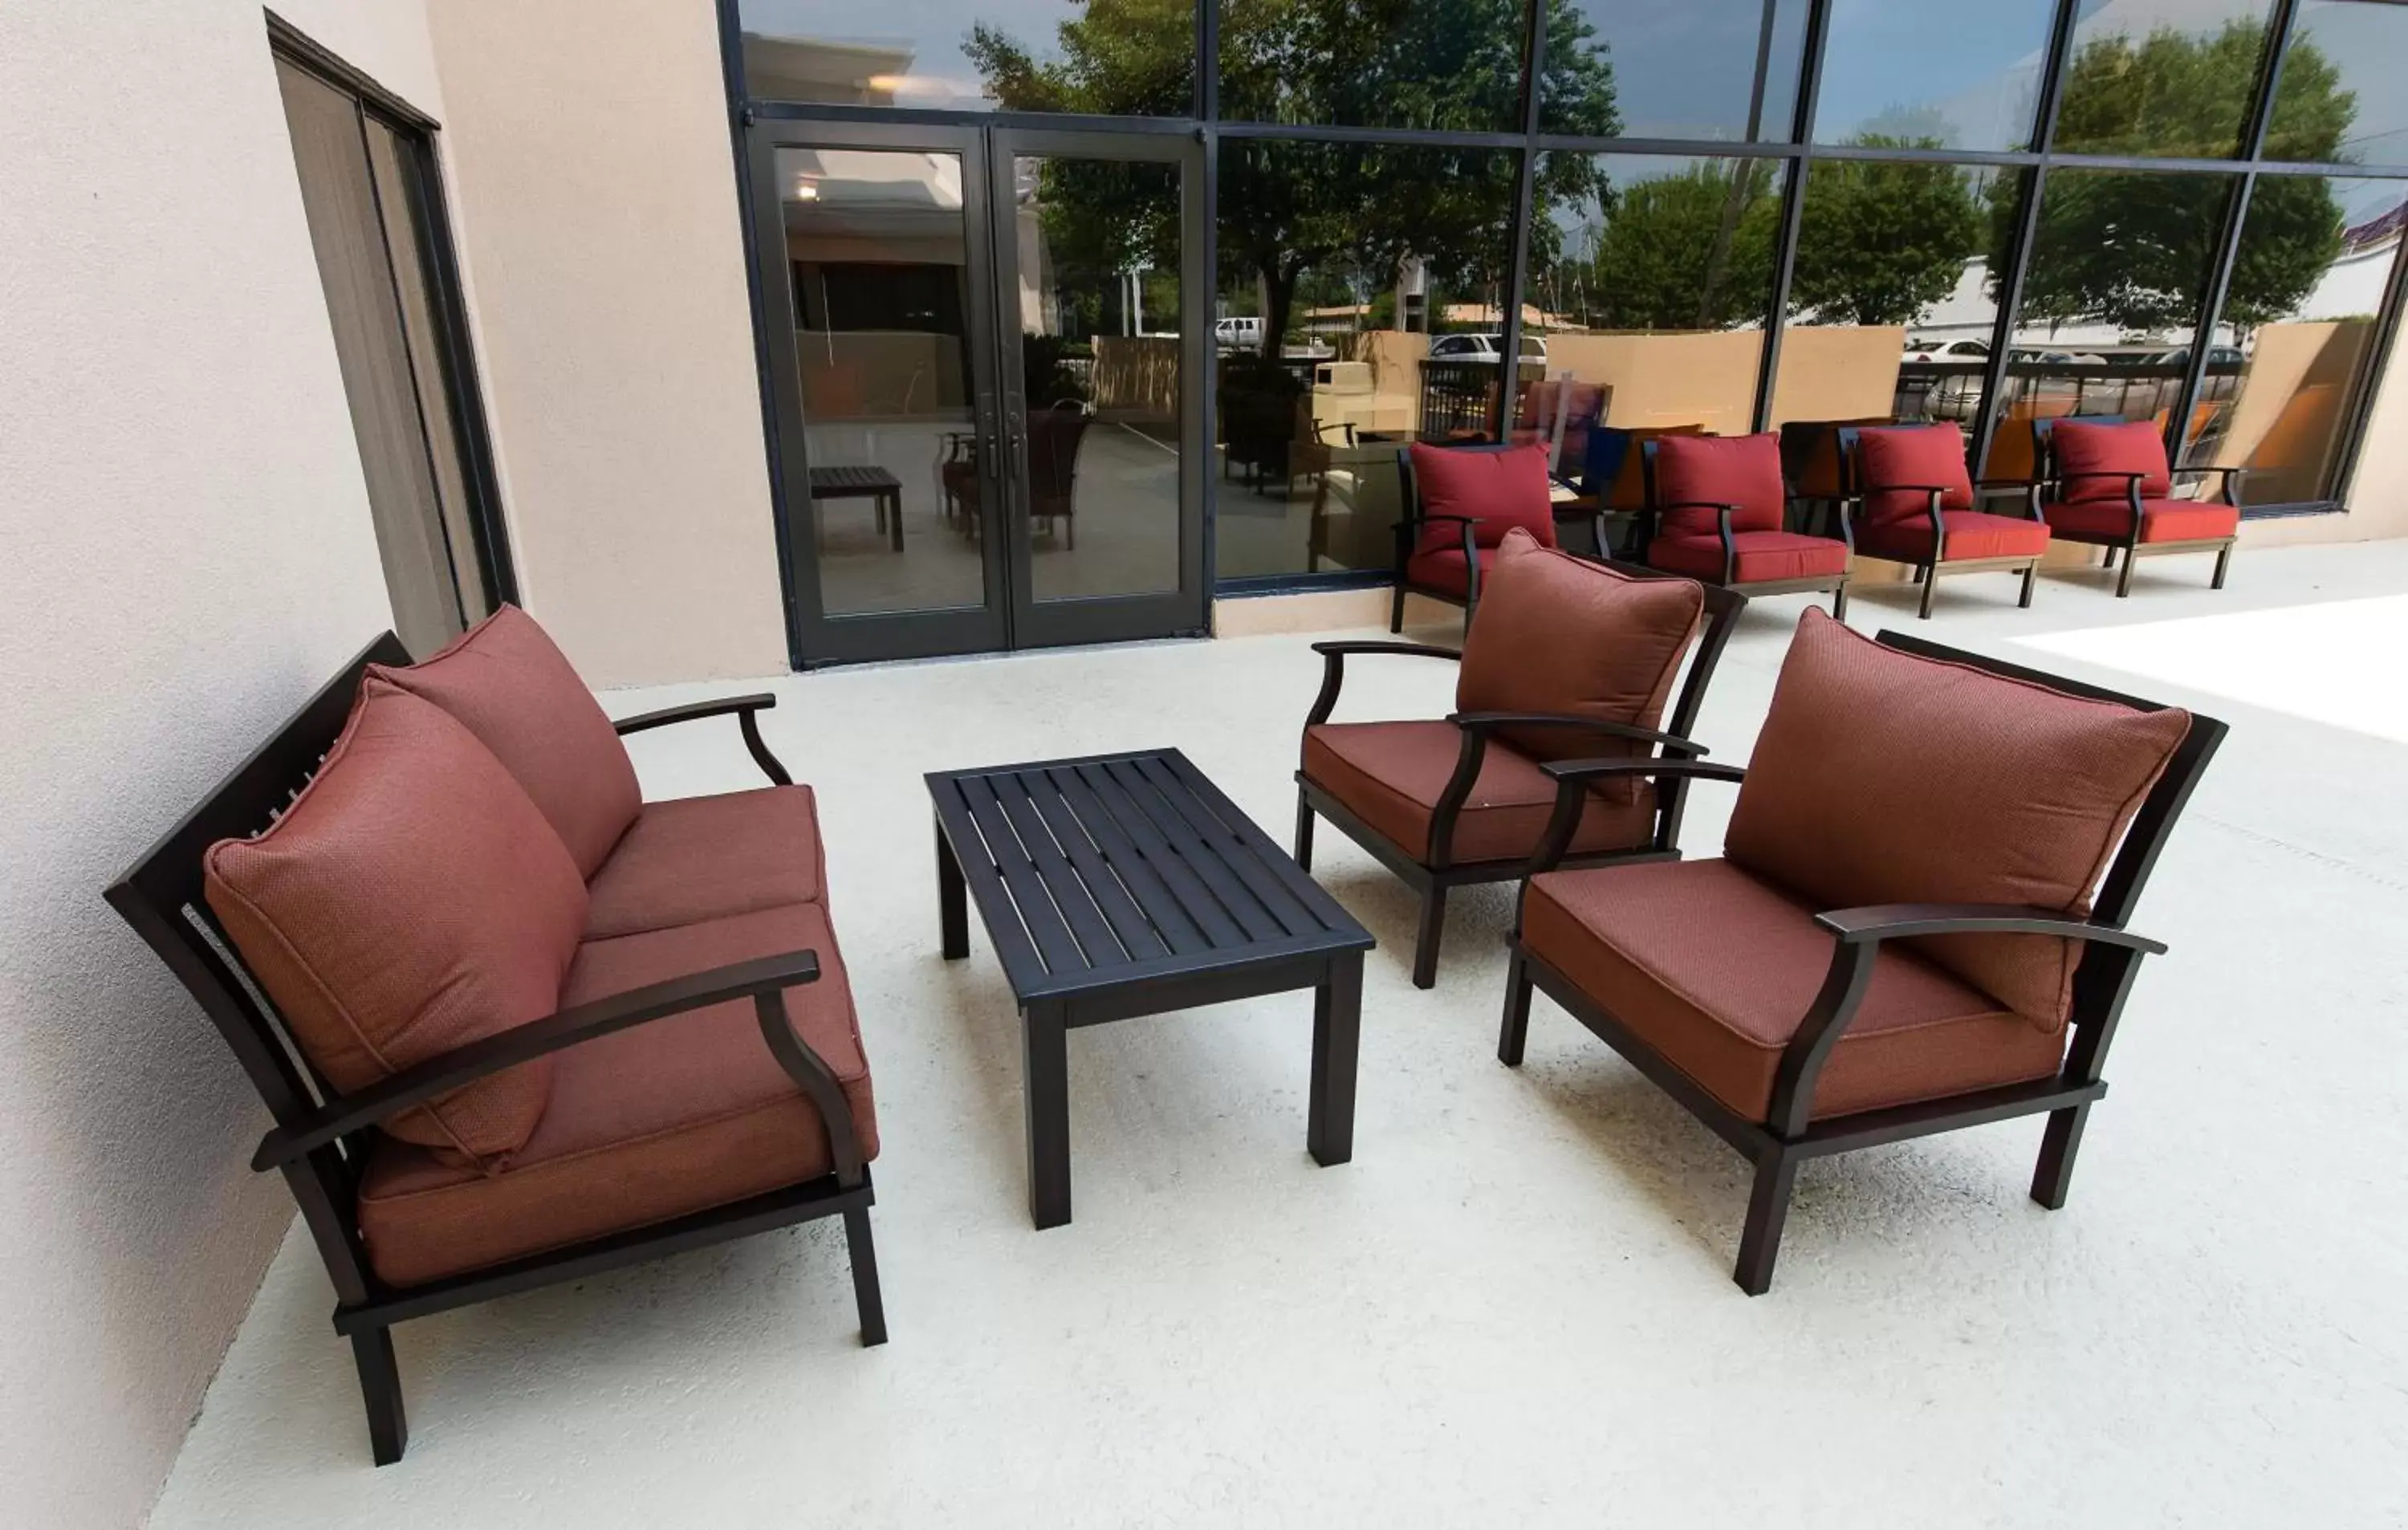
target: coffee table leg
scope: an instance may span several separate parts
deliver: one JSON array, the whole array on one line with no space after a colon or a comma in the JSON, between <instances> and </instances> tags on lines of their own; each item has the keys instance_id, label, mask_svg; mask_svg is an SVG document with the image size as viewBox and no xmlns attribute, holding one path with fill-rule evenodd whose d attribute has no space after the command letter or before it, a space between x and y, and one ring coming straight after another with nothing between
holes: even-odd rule
<instances>
[{"instance_id":1,"label":"coffee table leg","mask_svg":"<svg viewBox=\"0 0 2408 1530\"><path fill-rule=\"evenodd\" d=\"M887 522L891 536L892 551L900 551L904 549L901 499L898 492L883 496L887 510Z\"/></svg>"},{"instance_id":2,"label":"coffee table leg","mask_svg":"<svg viewBox=\"0 0 2408 1530\"><path fill-rule=\"evenodd\" d=\"M1038 1230L1066 1224L1072 1219L1067 1078L1067 1031L1059 1007L1033 1005L1024 1009L1024 1083L1030 1213Z\"/></svg>"},{"instance_id":3,"label":"coffee table leg","mask_svg":"<svg viewBox=\"0 0 2408 1530\"><path fill-rule=\"evenodd\" d=\"M949 960L966 959L969 952L965 879L959 863L939 821L935 832L939 887L942 955Z\"/></svg>"},{"instance_id":4,"label":"coffee table leg","mask_svg":"<svg viewBox=\"0 0 2408 1530\"><path fill-rule=\"evenodd\" d=\"M1322 983L1316 988L1309 1111L1308 1149L1316 1162L1326 1166L1347 1163L1352 1156L1357 1065L1363 956L1360 951L1346 951L1332 958Z\"/></svg>"}]
</instances>

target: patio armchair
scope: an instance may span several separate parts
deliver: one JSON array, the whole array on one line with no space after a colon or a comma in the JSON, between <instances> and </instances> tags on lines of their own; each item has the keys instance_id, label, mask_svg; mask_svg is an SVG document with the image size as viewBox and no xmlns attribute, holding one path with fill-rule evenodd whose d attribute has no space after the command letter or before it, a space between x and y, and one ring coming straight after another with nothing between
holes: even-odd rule
<instances>
[{"instance_id":1,"label":"patio armchair","mask_svg":"<svg viewBox=\"0 0 2408 1530\"><path fill-rule=\"evenodd\" d=\"M1467 633L1482 594L1483 580L1508 532L1519 527L1546 548L1557 546L1555 506L1544 446L1483 442L1440 447L1417 441L1397 450L1403 511L1396 524L1391 632L1401 633L1407 594L1417 593L1464 608Z\"/></svg>"},{"instance_id":2,"label":"patio armchair","mask_svg":"<svg viewBox=\"0 0 2408 1530\"><path fill-rule=\"evenodd\" d=\"M1753 595L1803 591L1832 592L1834 615L1844 615L1851 545L1847 506L1840 506L1840 536L1809 536L1788 530L1788 492L1775 433L1733 437L1670 435L1641 442L1647 502L1642 516L1642 560L1652 566Z\"/></svg>"},{"instance_id":3,"label":"patio armchair","mask_svg":"<svg viewBox=\"0 0 2408 1530\"><path fill-rule=\"evenodd\" d=\"M1420 894L1421 908L1412 979L1421 988L1434 985L1448 890L1458 885L1519 879L1545 827L1557 796L1541 763L1570 756L1698 758L1708 752L1686 735L1745 598L1632 565L1596 563L1543 545L1518 526L1497 550L1489 586L1462 650L1391 642L1321 642L1325 680L1302 730L1295 858L1310 868L1315 815L1327 819ZM1685 800L1683 778L1663 784L1614 780L1590 795L1567 853L1572 865L1596 865L1670 856ZM1349 656L1399 655L1458 664L1455 713L1441 719L1331 723ZM1668 720L1663 708L1694 640L1696 653Z\"/></svg>"},{"instance_id":4,"label":"patio armchair","mask_svg":"<svg viewBox=\"0 0 2408 1530\"><path fill-rule=\"evenodd\" d=\"M2115 593L2119 598L2129 595L2135 560L2143 555L2216 551L2210 588L2223 589L2241 519L2239 487L2245 469L2238 466L2171 467L2160 428L2149 422L2109 416L2034 420L2035 498L2055 539L2103 547L2109 567L2123 558ZM2214 501L2172 498L2176 480L2194 476L2219 478L2220 499Z\"/></svg>"},{"instance_id":5,"label":"patio armchair","mask_svg":"<svg viewBox=\"0 0 2408 1530\"><path fill-rule=\"evenodd\" d=\"M1835 525L1841 506L1854 498L1845 435L1853 427L1890 425L1893 418L1885 416L1830 421L1791 421L1779 425L1780 454L1791 501L1804 508L1804 526L1813 527L1815 509L1827 508L1826 523Z\"/></svg>"},{"instance_id":6,"label":"patio armchair","mask_svg":"<svg viewBox=\"0 0 2408 1530\"><path fill-rule=\"evenodd\" d=\"M337 1296L332 1323L353 1345L377 1465L400 1459L408 1429L391 1329L411 1319L822 1216L843 1216L863 1343L886 1338L868 1218L878 1139L868 1071L829 914L814 801L765 746L757 723L768 694L688 704L612 724L532 620L509 606L421 665L389 632L363 651L106 891L108 901L179 977L219 1029L273 1118L251 1166L283 1175ZM730 716L769 786L724 795L644 803L620 735Z\"/></svg>"},{"instance_id":7,"label":"patio armchair","mask_svg":"<svg viewBox=\"0 0 2408 1530\"><path fill-rule=\"evenodd\" d=\"M1524 1061L1532 990L1543 991L1754 1165L1754 1182L1734 1279L1751 1295L1768 1290L1795 1178L1802 1161L2033 1113L2049 1115L2030 1194L2043 1208L2061 1208L2090 1108L2104 1094L2107 1052L2143 956L2167 948L2125 927L2169 835L2226 729L2217 721L1887 632L1876 642L1812 609L1800 622L1746 770L1684 758L1548 763L1558 802L1521 896L1498 1052L1508 1066ZM1586 794L1608 780L1686 778L1741 783L1722 858L1563 870Z\"/></svg>"},{"instance_id":8,"label":"patio armchair","mask_svg":"<svg viewBox=\"0 0 2408 1530\"><path fill-rule=\"evenodd\" d=\"M1852 465L1853 487L1857 498L1854 543L1856 555L1908 565L1922 589L1918 618L1930 617L1939 575L1984 571L2020 572L2019 608L2030 606L2039 565L2048 550L2050 532L2028 484L1971 479L1963 433L1956 423L1849 428L1842 432L1842 450ZM1994 514L1975 508L1977 489L2024 488L2023 515Z\"/></svg>"}]
</instances>

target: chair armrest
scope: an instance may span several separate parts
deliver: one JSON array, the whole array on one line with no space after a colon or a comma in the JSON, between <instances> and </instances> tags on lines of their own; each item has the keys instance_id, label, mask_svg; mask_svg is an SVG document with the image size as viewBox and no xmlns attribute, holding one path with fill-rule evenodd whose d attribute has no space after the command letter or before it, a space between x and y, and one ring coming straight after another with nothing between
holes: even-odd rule
<instances>
[{"instance_id":1,"label":"chair armrest","mask_svg":"<svg viewBox=\"0 0 2408 1530\"><path fill-rule=\"evenodd\" d=\"M1505 727L1557 727L1575 729L1658 745L1670 753L1700 757L1710 752L1707 748L1684 736L1609 721L1571 715L1537 713L1474 712L1451 714L1446 720L1465 729L1490 731Z\"/></svg>"},{"instance_id":2,"label":"chair armrest","mask_svg":"<svg viewBox=\"0 0 2408 1530\"><path fill-rule=\"evenodd\" d=\"M792 786L792 776L765 743L758 729L758 712L776 707L776 696L764 693L683 704L613 722L613 729L620 736L688 722L732 714L737 716L748 752L775 786Z\"/></svg>"},{"instance_id":3,"label":"chair armrest","mask_svg":"<svg viewBox=\"0 0 2408 1530\"><path fill-rule=\"evenodd\" d=\"M1877 493L1907 492L1945 494L1952 486L1916 483L1899 483L1896 484L1868 484L1863 487L1861 493L1866 494Z\"/></svg>"},{"instance_id":4,"label":"chair armrest","mask_svg":"<svg viewBox=\"0 0 2408 1530\"><path fill-rule=\"evenodd\" d=\"M2056 475L2057 481L2065 482L2087 479L2109 479L2138 482L2153 475L2143 472L2132 472L2103 470L2077 472L2061 472Z\"/></svg>"},{"instance_id":5,"label":"chair armrest","mask_svg":"<svg viewBox=\"0 0 2408 1530\"><path fill-rule=\"evenodd\" d=\"M1312 643L1312 650L1323 656L1325 666L1323 683L1303 726L1308 730L1326 721L1334 709L1343 683L1343 662L1350 653L1429 657L1461 662L1461 651L1438 646L1400 642L1366 640L1335 640Z\"/></svg>"},{"instance_id":6,"label":"chair armrest","mask_svg":"<svg viewBox=\"0 0 2408 1530\"><path fill-rule=\"evenodd\" d=\"M2042 935L2100 942L2151 954L2162 954L2169 949L2161 942L2113 926L2051 910L2028 906L1969 904L1900 904L1865 907L1818 913L1814 921L1846 945L1932 935L1990 933Z\"/></svg>"},{"instance_id":7,"label":"chair armrest","mask_svg":"<svg viewBox=\"0 0 2408 1530\"><path fill-rule=\"evenodd\" d=\"M1653 512L1682 508L1710 508L1727 512L1734 511L1740 507L1734 502L1722 502L1699 500L1665 502L1645 507L1648 511Z\"/></svg>"},{"instance_id":8,"label":"chair armrest","mask_svg":"<svg viewBox=\"0 0 2408 1530\"><path fill-rule=\"evenodd\" d=\"M1401 519L1399 524L1417 524L1434 522L1456 522L1469 526L1484 523L1486 518L1469 517L1451 514L1416 513Z\"/></svg>"},{"instance_id":9,"label":"chair armrest","mask_svg":"<svg viewBox=\"0 0 2408 1530\"><path fill-rule=\"evenodd\" d=\"M1744 780L1744 768L1696 760L1594 758L1541 764L1541 769L1556 781L1556 796L1548 826L1524 874L1526 879L1554 868L1567 853L1584 810L1589 783L1620 776L1656 779L1703 779L1736 782Z\"/></svg>"},{"instance_id":10,"label":"chair armrest","mask_svg":"<svg viewBox=\"0 0 2408 1530\"><path fill-rule=\"evenodd\" d=\"M563 1049L668 1016L746 997L773 999L787 989L818 980L821 966L814 951L801 951L731 965L646 986L564 1009L416 1064L366 1088L331 1100L295 1124L268 1132L251 1161L254 1171L276 1167L466 1084Z\"/></svg>"},{"instance_id":11,"label":"chair armrest","mask_svg":"<svg viewBox=\"0 0 2408 1530\"><path fill-rule=\"evenodd\" d=\"M2216 474L2230 477L2242 476L2250 470L2244 465L2197 465L2172 469L2172 474L2176 477L2193 474Z\"/></svg>"},{"instance_id":12,"label":"chair armrest","mask_svg":"<svg viewBox=\"0 0 2408 1530\"><path fill-rule=\"evenodd\" d=\"M1987 488L1998 489L2028 489L2038 480L2028 479L1977 479L1971 481L1976 490Z\"/></svg>"}]
</instances>

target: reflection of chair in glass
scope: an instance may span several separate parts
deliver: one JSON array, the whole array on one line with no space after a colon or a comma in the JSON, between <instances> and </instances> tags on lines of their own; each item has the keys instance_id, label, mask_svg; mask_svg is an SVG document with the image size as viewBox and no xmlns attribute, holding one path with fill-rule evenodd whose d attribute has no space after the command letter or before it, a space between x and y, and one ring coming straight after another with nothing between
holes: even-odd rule
<instances>
[{"instance_id":1,"label":"reflection of chair in glass","mask_svg":"<svg viewBox=\"0 0 2408 1530\"><path fill-rule=\"evenodd\" d=\"M1598 552L1607 552L1607 516L1625 516L1636 520L1647 506L1642 443L1666 435L1694 435L1705 433L1703 423L1683 423L1670 425L1633 428L1600 426L1591 431L1586 441L1580 488L1583 496L1593 503L1598 536ZM1634 535L1625 551L1635 557L1638 538Z\"/></svg>"},{"instance_id":2,"label":"reflection of chair in glass","mask_svg":"<svg viewBox=\"0 0 2408 1530\"><path fill-rule=\"evenodd\" d=\"M1330 432L1340 432L1344 446L1351 449L1357 445L1356 426L1347 420L1323 422L1313 419L1311 397L1300 397L1297 402L1297 433L1287 465L1291 486L1295 478L1303 476L1313 484L1313 496L1309 514L1307 547L1307 572L1319 572L1320 560L1327 551L1326 516L1331 492L1329 476L1335 463Z\"/></svg>"},{"instance_id":3,"label":"reflection of chair in glass","mask_svg":"<svg viewBox=\"0 0 2408 1530\"><path fill-rule=\"evenodd\" d=\"M1818 507L1830 507L1834 516L1841 502L1851 497L1841 435L1849 427L1887 425L1891 417L1869 417L1850 420L1787 422L1779 427L1782 465L1792 499L1806 508L1805 525L1813 525L1813 513Z\"/></svg>"},{"instance_id":4,"label":"reflection of chair in glass","mask_svg":"<svg viewBox=\"0 0 2408 1530\"><path fill-rule=\"evenodd\" d=\"M1401 632L1406 595L1412 592L1464 608L1467 633L1479 599L1481 581L1506 533L1519 526L1547 548L1556 547L1555 512L1543 448L1482 442L1443 448L1416 442L1397 452L1404 509L1395 527L1396 557L1391 632Z\"/></svg>"},{"instance_id":5,"label":"reflection of chair in glass","mask_svg":"<svg viewBox=\"0 0 2408 1530\"><path fill-rule=\"evenodd\" d=\"M1841 433L1842 450L1852 465L1859 510L1855 519L1854 547L1858 555L1910 565L1923 588L1919 617L1929 618L1939 574L1992 570L2022 573L2019 607L2030 606L2038 565L2050 542L2049 527L2040 519L2036 500L2028 493L2023 516L1996 515L1975 509L1975 487L1967 471L1963 432L1953 423L1846 429Z\"/></svg>"},{"instance_id":6,"label":"reflection of chair in glass","mask_svg":"<svg viewBox=\"0 0 2408 1530\"><path fill-rule=\"evenodd\" d=\"M978 470L979 436L975 431L957 430L945 432L942 440L944 453L937 467L942 516L949 524L963 514L963 501L967 493L973 492Z\"/></svg>"},{"instance_id":7,"label":"reflection of chair in glass","mask_svg":"<svg viewBox=\"0 0 2408 1530\"><path fill-rule=\"evenodd\" d=\"M2143 554L2216 551L2211 588L2223 588L2240 518L2238 485L2243 468L2208 466L2171 469L2160 430L2150 422L2094 417L2034 421L2034 456L2040 466L2034 495L2055 538L2105 547L2111 566L2118 551L2125 557L2115 591L2119 598L2128 594L2136 558ZM2221 503L2172 497L2175 479L2216 474L2221 479Z\"/></svg>"},{"instance_id":8,"label":"reflection of chair in glass","mask_svg":"<svg viewBox=\"0 0 2408 1530\"><path fill-rule=\"evenodd\" d=\"M1585 464L1589 436L1602 420L1610 405L1612 391L1608 385L1568 379L1546 379L1528 383L1521 391L1511 437L1516 444L1540 443L1549 448L1551 471L1567 476L1570 465Z\"/></svg>"},{"instance_id":9,"label":"reflection of chair in glass","mask_svg":"<svg viewBox=\"0 0 2408 1530\"><path fill-rule=\"evenodd\" d=\"M1648 503L1642 518L1643 561L1654 566L1753 594L1829 590L1835 615L1844 615L1850 551L1846 508L1842 503L1839 538L1804 535L1788 530L1788 495L1775 434L1769 433L1735 437L1670 435L1641 443Z\"/></svg>"},{"instance_id":10,"label":"reflection of chair in glass","mask_svg":"<svg viewBox=\"0 0 2408 1530\"><path fill-rule=\"evenodd\" d=\"M1043 520L1050 534L1060 520L1065 548L1075 548L1074 490L1079 449L1091 419L1083 403L1066 399L1027 418L1026 454L1030 522ZM954 433L948 440L948 457L939 467L951 507L961 510L964 533L974 540L982 535L982 494L976 438L965 433Z\"/></svg>"}]
</instances>

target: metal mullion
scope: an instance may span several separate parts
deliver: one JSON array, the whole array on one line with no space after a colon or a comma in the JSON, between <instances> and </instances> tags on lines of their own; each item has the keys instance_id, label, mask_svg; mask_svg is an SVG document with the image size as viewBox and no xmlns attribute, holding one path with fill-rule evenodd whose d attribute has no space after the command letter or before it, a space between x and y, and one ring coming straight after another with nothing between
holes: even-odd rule
<instances>
[{"instance_id":1,"label":"metal mullion","mask_svg":"<svg viewBox=\"0 0 2408 1530\"><path fill-rule=\"evenodd\" d=\"M1220 0L1194 0L1196 10L1197 62L1194 87L1193 108L1198 121L1211 122L1219 115L1219 85L1218 50Z\"/></svg>"},{"instance_id":2,"label":"metal mullion","mask_svg":"<svg viewBox=\"0 0 2408 1530\"><path fill-rule=\"evenodd\" d=\"M807 121L841 123L878 123L924 128L995 127L1024 130L1066 129L1127 134L1188 135L1194 131L1194 120L1184 116L1123 116L961 108L908 107L765 100L747 101L745 107L759 121Z\"/></svg>"},{"instance_id":3,"label":"metal mullion","mask_svg":"<svg viewBox=\"0 0 2408 1530\"><path fill-rule=\"evenodd\" d=\"M2039 163L2042 156L2032 150L1980 150L1947 149L1899 149L1856 145L1824 144L1812 148L1814 159L2005 166L2025 166Z\"/></svg>"},{"instance_id":4,"label":"metal mullion","mask_svg":"<svg viewBox=\"0 0 2408 1530\"><path fill-rule=\"evenodd\" d=\"M1541 105L1541 79L1544 61L1546 0L1527 0L1521 132L1524 145L1519 157L1508 268L1502 293L1504 307L1499 338L1498 388L1491 408L1491 436L1500 441L1507 440L1520 380L1522 313L1531 244L1537 152L1526 145L1537 131Z\"/></svg>"},{"instance_id":5,"label":"metal mullion","mask_svg":"<svg viewBox=\"0 0 2408 1530\"><path fill-rule=\"evenodd\" d=\"M2166 431L2170 461L2179 465L2190 439L2192 415L2211 361L2215 326L2226 301L2255 186L2255 169L2245 171L2229 194L2227 215L2207 282L2195 316L2190 355ZM2289 40L2297 14L2297 0L2276 0L2266 34L2258 90L2243 134L2242 148L2251 164L2262 159Z\"/></svg>"},{"instance_id":6,"label":"metal mullion","mask_svg":"<svg viewBox=\"0 0 2408 1530\"><path fill-rule=\"evenodd\" d=\"M1694 139L1642 137L1616 137L1541 133L1534 136L1533 146L1541 150L1672 157L1796 159L1806 155L1807 147L1797 143L1752 143L1725 139Z\"/></svg>"},{"instance_id":7,"label":"metal mullion","mask_svg":"<svg viewBox=\"0 0 2408 1530\"><path fill-rule=\"evenodd\" d=\"M2032 141L2042 157L2031 164L2023 191L2025 198L2010 250L2007 272L1992 274L1998 280L1998 307L1970 453L1971 469L1977 479L1985 474L1997 426L2005 410L2004 395L2014 327L2035 243L2050 161L2048 152L2056 132L2073 36L2078 21L2080 0L2059 0L2035 107Z\"/></svg>"},{"instance_id":8,"label":"metal mullion","mask_svg":"<svg viewBox=\"0 0 2408 1530\"><path fill-rule=\"evenodd\" d=\"M1224 120L1216 127L1223 137L1244 139L1276 139L1296 141L1379 145L1417 146L1462 149L1519 150L1527 144L1526 135L1513 131L1492 132L1254 122Z\"/></svg>"},{"instance_id":9,"label":"metal mullion","mask_svg":"<svg viewBox=\"0 0 2408 1530\"><path fill-rule=\"evenodd\" d=\"M1767 430L1786 322L1786 307L1792 284L1805 195L1814 156L1811 144L1811 132L1818 99L1832 0L1813 0L1808 13L1803 76L1794 110L1792 139L1808 147L1788 168L1775 271L1762 347L1751 426L1757 431Z\"/></svg>"}]
</instances>

